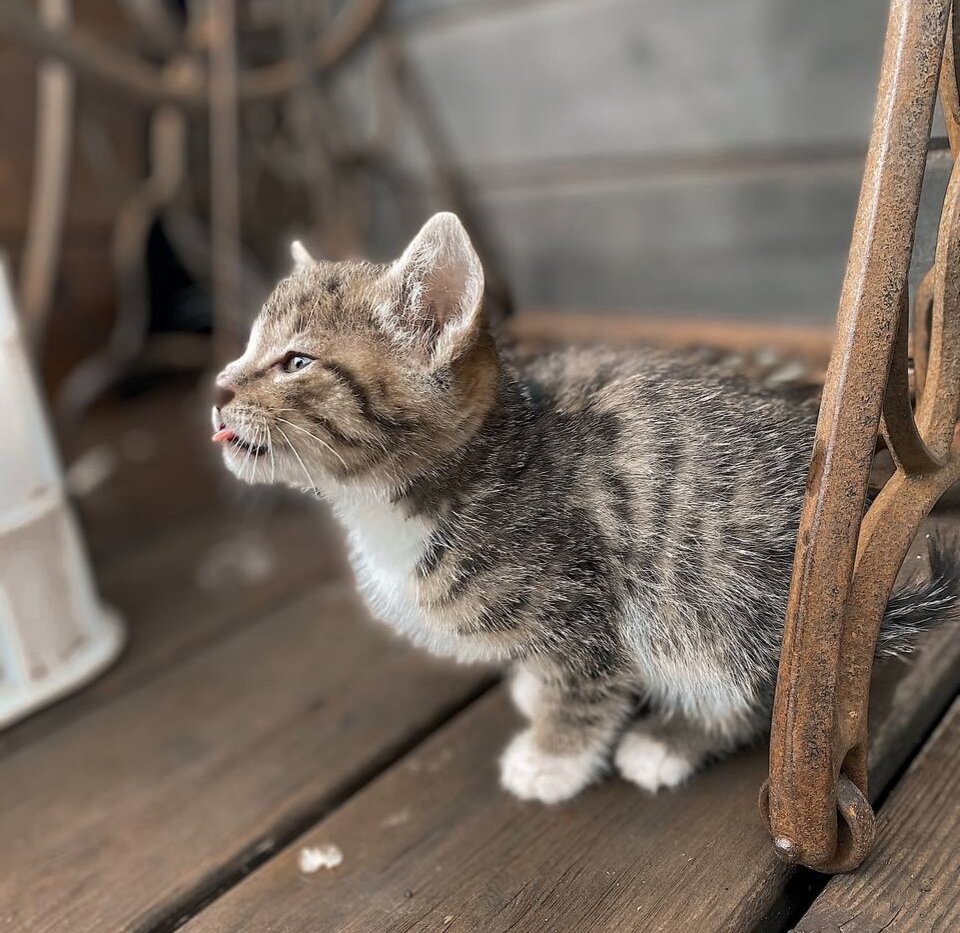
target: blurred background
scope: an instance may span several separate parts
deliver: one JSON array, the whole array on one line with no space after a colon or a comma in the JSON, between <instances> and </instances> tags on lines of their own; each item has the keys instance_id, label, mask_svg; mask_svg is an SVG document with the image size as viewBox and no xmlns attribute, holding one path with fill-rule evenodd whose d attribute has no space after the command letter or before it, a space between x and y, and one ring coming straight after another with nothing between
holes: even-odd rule
<instances>
[{"instance_id":1,"label":"blurred background","mask_svg":"<svg viewBox=\"0 0 960 933\"><path fill-rule=\"evenodd\" d=\"M658 320L734 319L829 328L835 313L869 130L887 8L874 0L727 0L206 0L5 0L0 22L0 245L12 262L35 355L62 414L77 414L118 380L213 367L210 333L217 318L225 357L277 276L287 271L290 238L302 237L318 257L393 257L433 209L459 210L485 256L495 308L563 315L606 312ZM939 199L947 176L942 171L927 188Z\"/></svg>"}]
</instances>

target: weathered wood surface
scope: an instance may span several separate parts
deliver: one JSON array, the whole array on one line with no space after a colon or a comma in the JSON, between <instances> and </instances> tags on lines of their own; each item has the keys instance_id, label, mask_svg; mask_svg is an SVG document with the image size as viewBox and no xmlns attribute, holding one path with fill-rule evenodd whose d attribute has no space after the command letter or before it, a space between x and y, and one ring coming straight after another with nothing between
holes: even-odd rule
<instances>
[{"instance_id":1,"label":"weathered wood surface","mask_svg":"<svg viewBox=\"0 0 960 933\"><path fill-rule=\"evenodd\" d=\"M832 324L845 264L874 103L888 5L865 0L791 2L787 0L701 0L633 2L629 0L512 0L402 0L389 6L405 48L459 161L463 164L495 236L519 306L665 311L679 317L712 313ZM411 124L390 94L374 94L378 58L372 53L348 67L343 96L372 135L379 130L430 192L425 153ZM934 209L922 212L916 255L919 267L928 260L927 216L938 217L947 175L938 173L925 183ZM402 247L412 230L378 230L385 256Z\"/></svg>"},{"instance_id":2,"label":"weathered wood surface","mask_svg":"<svg viewBox=\"0 0 960 933\"><path fill-rule=\"evenodd\" d=\"M796 928L797 933L912 933L916 931L954 931L960 928L960 704L958 700L882 808L876 848L860 871L832 879Z\"/></svg>"},{"instance_id":3,"label":"weathered wood surface","mask_svg":"<svg viewBox=\"0 0 960 933\"><path fill-rule=\"evenodd\" d=\"M296 512L289 507L262 516L254 525L243 525L237 518L218 512L182 524L176 530L146 539L138 548L116 554L97 568L102 598L122 613L127 631L127 643L119 662L82 691L0 733L0 757L74 721L78 717L132 689L196 651L263 617L265 613L313 586L343 574L341 546L322 510L309 507Z\"/></svg>"},{"instance_id":4,"label":"weathered wood surface","mask_svg":"<svg viewBox=\"0 0 960 933\"><path fill-rule=\"evenodd\" d=\"M762 921L781 929L789 870L777 860L757 814L756 793L767 768L764 748L742 754L710 770L679 791L651 798L620 781L612 781L557 809L509 799L497 786L496 757L518 722L501 693L482 700L286 850L201 913L185 928L192 933L335 933L406 933L410 931L602 931L748 930ZM911 754L912 745L948 702L960 677L960 645L951 633L938 633L910 667L900 664L886 668L878 684L874 707L879 727L874 750L883 763L875 789ZM336 844L345 854L342 866L304 878L296 867L300 845Z\"/></svg>"},{"instance_id":5,"label":"weathered wood surface","mask_svg":"<svg viewBox=\"0 0 960 933\"><path fill-rule=\"evenodd\" d=\"M349 583L325 585L295 604L210 646L134 691L0 761L0 929L78 933L147 928L187 909L291 836L475 694L484 676L431 663L369 624Z\"/></svg>"},{"instance_id":6,"label":"weathered wood surface","mask_svg":"<svg viewBox=\"0 0 960 933\"><path fill-rule=\"evenodd\" d=\"M122 610L130 641L119 663L88 688L0 735L0 833L6 841L0 853L0 929L78 933L153 928L215 890L320 814L475 694L487 675L433 665L368 621L346 573L342 545L325 510L311 501L250 505L251 492L237 484L228 498L218 495L219 464L207 452L207 432L194 413L200 397L176 392L134 402L91 422L75 448L107 447L116 461L108 480L80 500L103 596Z\"/></svg>"},{"instance_id":7,"label":"weathered wood surface","mask_svg":"<svg viewBox=\"0 0 960 933\"><path fill-rule=\"evenodd\" d=\"M242 495L227 507L216 494L217 470L191 420L195 401L129 407L130 422L107 423L87 440L120 446L129 425L146 425L160 440L148 465L124 460L117 472L118 500L104 487L83 498L84 521L93 535L102 589L128 616L132 642L121 663L93 686L0 737L0 929L40 931L168 930L183 919L194 933L462 930L513 931L744 929L783 929L785 918L810 902L790 900L787 869L775 860L756 813L755 796L766 766L763 749L735 757L674 794L651 799L616 780L557 810L516 802L497 789L496 758L518 722L501 693L474 702L488 675L432 663L367 621L343 569L342 550L327 520L309 504L247 514ZM955 693L960 674L960 644L953 633L940 633L911 664L887 666L874 697L875 792L888 783ZM295 866L300 845L327 842L344 850L343 866L305 878ZM244 543L268 553L269 575L230 564L213 573L219 547ZM175 509L156 509L158 498L179 496L184 483L192 483ZM812 336L806 351L815 358L820 339Z\"/></svg>"},{"instance_id":8,"label":"weathered wood surface","mask_svg":"<svg viewBox=\"0 0 960 933\"><path fill-rule=\"evenodd\" d=\"M96 413L71 440L68 462L84 451L110 463L109 474L78 501L102 597L122 613L127 630L127 645L119 662L85 689L0 734L0 757L65 725L215 640L253 621L312 585L346 575L341 537L327 511L318 504L290 498L265 499L262 493L234 483L232 489L219 484L225 472L210 449L200 393L168 390Z\"/></svg>"},{"instance_id":9,"label":"weathered wood surface","mask_svg":"<svg viewBox=\"0 0 960 933\"><path fill-rule=\"evenodd\" d=\"M210 443L210 406L205 384L192 388L170 388L124 402L110 404L90 416L79 431L69 434L64 460L85 487L76 502L92 554L99 558L141 546L146 539L204 515L233 513L248 516L254 503L265 498L264 492L241 486L226 473Z\"/></svg>"},{"instance_id":10,"label":"weathered wood surface","mask_svg":"<svg viewBox=\"0 0 960 933\"><path fill-rule=\"evenodd\" d=\"M849 0L842 11L828 0L794 4L781 0L729 0L720 6L707 0L651 0L639 5L626 0L569 0L565 3L402 0L395 13L420 11L419 22L408 22L406 38L454 146L470 169L483 164L521 164L540 159L600 156L619 153L661 155L665 161L679 153L771 148L786 151L867 142L887 10L868 0Z\"/></svg>"},{"instance_id":11,"label":"weathered wood surface","mask_svg":"<svg viewBox=\"0 0 960 933\"><path fill-rule=\"evenodd\" d=\"M769 324L746 320L732 320L715 317L689 320L658 316L625 315L597 312L563 315L557 311L523 311L509 323L510 331L524 344L554 348L595 344L615 346L644 345L680 350L709 347L744 354L765 352L802 360L814 366L825 368L830 356L834 333L832 325Z\"/></svg>"}]
</instances>

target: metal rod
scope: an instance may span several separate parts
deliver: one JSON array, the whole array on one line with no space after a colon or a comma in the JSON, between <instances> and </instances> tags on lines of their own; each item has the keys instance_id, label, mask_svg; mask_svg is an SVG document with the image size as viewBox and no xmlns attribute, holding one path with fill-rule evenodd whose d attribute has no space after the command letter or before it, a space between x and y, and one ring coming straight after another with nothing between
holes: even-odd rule
<instances>
[{"instance_id":1,"label":"metal rod","mask_svg":"<svg viewBox=\"0 0 960 933\"><path fill-rule=\"evenodd\" d=\"M174 199L182 183L186 168L186 117L181 109L173 106L155 108L149 123L150 173L124 203L115 222L111 245L112 261L118 288L117 314L106 344L80 363L68 374L57 394L57 416L63 426L73 422L118 378L143 349L149 326L149 300L146 270L146 246L150 228L161 210Z\"/></svg>"},{"instance_id":2,"label":"metal rod","mask_svg":"<svg viewBox=\"0 0 960 933\"><path fill-rule=\"evenodd\" d=\"M105 90L121 93L151 104L170 103L201 110L207 106L207 94L202 76L196 75L190 83L169 83L161 69L104 42L82 29L75 27L66 32L47 29L24 0L1 0L0 5L0 27L41 54L57 57L76 70L78 76L95 83ZM351 0L341 8L333 23L314 40L311 50L310 70L323 70L336 66L355 50L382 13L387 0ZM299 60L285 60L243 73L238 82L238 96L245 101L265 100L282 96L309 79L309 70Z\"/></svg>"},{"instance_id":3,"label":"metal rod","mask_svg":"<svg viewBox=\"0 0 960 933\"><path fill-rule=\"evenodd\" d=\"M28 340L35 351L43 341L56 283L71 170L74 126L74 81L70 68L57 59L47 58L39 64L36 115L36 150L31 188L31 197L20 283L20 304ZM57 30L67 28L72 18L72 0L42 0L38 14L47 27Z\"/></svg>"},{"instance_id":4,"label":"metal rod","mask_svg":"<svg viewBox=\"0 0 960 933\"><path fill-rule=\"evenodd\" d=\"M235 319L240 302L241 242L241 220L240 211L237 30L235 0L211 0L209 13L210 55L210 147L211 227L213 295L214 360L219 364L231 358L236 338L235 328L229 323Z\"/></svg>"},{"instance_id":5,"label":"metal rod","mask_svg":"<svg viewBox=\"0 0 960 933\"><path fill-rule=\"evenodd\" d=\"M827 377L800 526L773 717L769 779L760 802L780 856L827 872L853 869L868 853L873 836L873 815L868 804L866 710L877 632L896 573L922 518L958 471L955 456L941 468L932 463L904 463L870 509L861 529L861 518L891 361L900 330L923 173L951 0L892 0L874 122L839 311L838 334ZM949 445L944 411L950 408L952 364L943 361L933 338L925 392L944 398L917 421L926 446L938 460ZM945 240L956 236L951 208L942 225L937 264L944 279L934 289L952 308L955 285ZM908 451L910 438L896 434L906 420L888 419L894 449ZM914 466L933 467L931 473L907 474L902 470Z\"/></svg>"}]
</instances>

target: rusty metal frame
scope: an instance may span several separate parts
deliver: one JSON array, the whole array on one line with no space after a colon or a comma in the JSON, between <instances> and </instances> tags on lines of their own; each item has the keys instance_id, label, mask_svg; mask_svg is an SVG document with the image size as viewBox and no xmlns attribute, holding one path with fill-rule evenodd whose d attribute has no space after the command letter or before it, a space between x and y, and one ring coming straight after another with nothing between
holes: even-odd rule
<instances>
[{"instance_id":1,"label":"rusty metal frame","mask_svg":"<svg viewBox=\"0 0 960 933\"><path fill-rule=\"evenodd\" d=\"M935 263L917 293L914 311L917 405L914 413L908 386L908 274L937 86L955 159L960 145L960 107L953 56L958 33L951 24L952 0L892 0L874 121L838 316L838 332L827 377L799 531L772 726L769 779L761 791L760 808L781 858L828 873L856 868L871 850L875 826L867 788L868 696L878 630L895 578L922 520L943 492L960 477L960 447L954 444L960 381L960 163L954 164L941 215ZM877 435L881 430L898 468L865 514L863 510Z\"/></svg>"}]
</instances>

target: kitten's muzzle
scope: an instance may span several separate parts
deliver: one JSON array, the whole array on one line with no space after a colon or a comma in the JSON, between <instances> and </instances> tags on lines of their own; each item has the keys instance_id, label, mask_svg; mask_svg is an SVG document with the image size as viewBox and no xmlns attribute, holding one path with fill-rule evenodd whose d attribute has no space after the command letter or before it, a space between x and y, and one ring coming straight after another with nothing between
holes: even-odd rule
<instances>
[{"instance_id":1,"label":"kitten's muzzle","mask_svg":"<svg viewBox=\"0 0 960 933\"><path fill-rule=\"evenodd\" d=\"M218 380L214 385L213 396L213 403L217 409L221 409L227 405L235 396L235 391L229 385Z\"/></svg>"}]
</instances>

